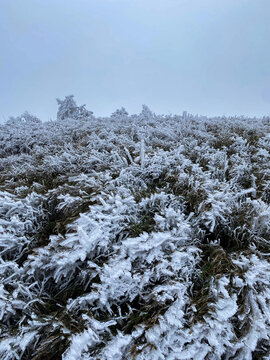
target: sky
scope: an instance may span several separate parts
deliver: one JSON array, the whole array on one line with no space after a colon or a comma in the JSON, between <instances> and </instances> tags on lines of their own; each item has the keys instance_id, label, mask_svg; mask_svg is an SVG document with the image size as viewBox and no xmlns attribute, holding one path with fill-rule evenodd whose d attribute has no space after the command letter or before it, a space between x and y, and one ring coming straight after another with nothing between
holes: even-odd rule
<instances>
[{"instance_id":1,"label":"sky","mask_svg":"<svg viewBox=\"0 0 270 360\"><path fill-rule=\"evenodd\" d=\"M124 106L130 114L140 112L142 103L147 105L157 114L181 113L186 110L190 113L212 116L233 115L259 116L270 115L270 0L75 0L0 0L0 122L4 122L10 116L18 116L26 110L44 120L55 119L57 110L56 98L62 98L73 93L78 105L84 104L98 116L108 116L118 108Z\"/></svg>"}]
</instances>

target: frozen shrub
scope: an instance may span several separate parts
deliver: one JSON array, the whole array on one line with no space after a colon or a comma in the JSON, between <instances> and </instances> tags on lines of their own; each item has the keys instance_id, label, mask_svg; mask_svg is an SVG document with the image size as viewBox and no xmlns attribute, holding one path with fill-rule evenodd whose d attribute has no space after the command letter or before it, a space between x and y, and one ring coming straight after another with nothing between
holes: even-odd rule
<instances>
[{"instance_id":1,"label":"frozen shrub","mask_svg":"<svg viewBox=\"0 0 270 360\"><path fill-rule=\"evenodd\" d=\"M72 95L58 101L57 121L43 123L27 112L0 127L0 359L126 360L231 359L269 359L270 315L270 294L269 238L270 223L269 192L270 125L268 119L230 118L206 118L185 113L181 116L156 115L144 105L140 114L129 116L124 108L117 110L108 118L96 118L82 106L77 106Z\"/></svg>"}]
</instances>

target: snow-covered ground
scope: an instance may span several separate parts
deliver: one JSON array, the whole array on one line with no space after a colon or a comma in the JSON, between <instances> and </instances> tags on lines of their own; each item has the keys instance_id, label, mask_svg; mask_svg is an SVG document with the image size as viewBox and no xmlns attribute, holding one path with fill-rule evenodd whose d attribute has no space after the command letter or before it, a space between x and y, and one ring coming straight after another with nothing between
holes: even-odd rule
<instances>
[{"instance_id":1,"label":"snow-covered ground","mask_svg":"<svg viewBox=\"0 0 270 360\"><path fill-rule=\"evenodd\" d=\"M157 116L144 105L141 114L129 116L123 107L107 118L95 118L92 113L76 105L72 97L59 102L58 120L44 123L27 113L0 126L0 358L4 360L19 359L109 360L270 359L270 245L270 118L255 119L241 118L208 118L184 114L180 116Z\"/></svg>"}]
</instances>

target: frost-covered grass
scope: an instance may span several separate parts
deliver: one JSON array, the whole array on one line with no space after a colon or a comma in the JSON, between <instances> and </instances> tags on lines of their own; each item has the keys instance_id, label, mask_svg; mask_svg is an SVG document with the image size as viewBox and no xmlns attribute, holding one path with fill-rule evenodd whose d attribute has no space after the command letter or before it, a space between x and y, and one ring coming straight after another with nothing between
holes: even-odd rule
<instances>
[{"instance_id":1,"label":"frost-covered grass","mask_svg":"<svg viewBox=\"0 0 270 360\"><path fill-rule=\"evenodd\" d=\"M4 360L18 359L111 360L270 359L270 266L269 262L270 246L270 119L226 118L208 118L188 115L178 116L157 116L144 106L141 114L129 116L124 109L117 110L110 118L96 118L84 108L69 103L67 111L63 107L64 102L59 101L58 121L43 123L27 113L0 126L0 358Z\"/></svg>"}]
</instances>

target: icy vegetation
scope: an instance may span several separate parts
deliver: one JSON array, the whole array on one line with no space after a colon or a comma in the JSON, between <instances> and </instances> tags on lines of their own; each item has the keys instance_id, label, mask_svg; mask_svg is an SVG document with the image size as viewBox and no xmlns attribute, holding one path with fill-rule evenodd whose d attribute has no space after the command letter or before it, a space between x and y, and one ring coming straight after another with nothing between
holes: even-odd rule
<instances>
[{"instance_id":1,"label":"icy vegetation","mask_svg":"<svg viewBox=\"0 0 270 360\"><path fill-rule=\"evenodd\" d=\"M97 118L83 106L77 106L71 95L62 100L58 100L59 108L56 121L44 123L27 112L0 127L0 359L67 360L131 360L270 359L270 167L270 118L205 118L184 113L180 116L157 116L145 105L139 115L129 115L123 107L107 118Z\"/></svg>"}]
</instances>

